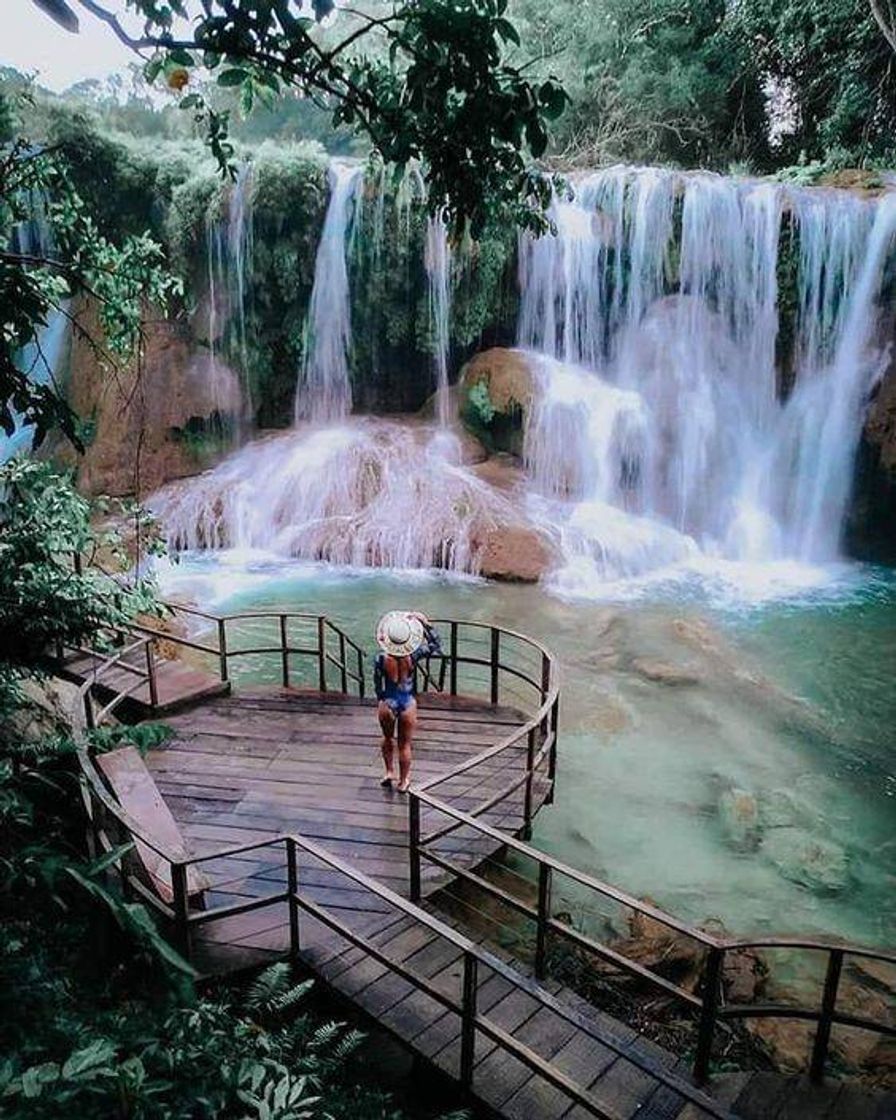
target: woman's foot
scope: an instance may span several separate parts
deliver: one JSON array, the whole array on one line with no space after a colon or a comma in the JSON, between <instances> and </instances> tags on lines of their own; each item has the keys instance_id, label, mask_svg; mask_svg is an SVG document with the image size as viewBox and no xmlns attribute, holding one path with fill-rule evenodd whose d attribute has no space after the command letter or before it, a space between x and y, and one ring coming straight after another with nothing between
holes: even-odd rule
<instances>
[{"instance_id":1,"label":"woman's foot","mask_svg":"<svg viewBox=\"0 0 896 1120\"><path fill-rule=\"evenodd\" d=\"M396 788L399 793L407 793L409 789L410 784L409 780L405 782L398 784Z\"/></svg>"},{"instance_id":2,"label":"woman's foot","mask_svg":"<svg viewBox=\"0 0 896 1120\"><path fill-rule=\"evenodd\" d=\"M391 772L387 772L380 781L380 785L385 788L390 788L396 779L395 775Z\"/></svg>"}]
</instances>

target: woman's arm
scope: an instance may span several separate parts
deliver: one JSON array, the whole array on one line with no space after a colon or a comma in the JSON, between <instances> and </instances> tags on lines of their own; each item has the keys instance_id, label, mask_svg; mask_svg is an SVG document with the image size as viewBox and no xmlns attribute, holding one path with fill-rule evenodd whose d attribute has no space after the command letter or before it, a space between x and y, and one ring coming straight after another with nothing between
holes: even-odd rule
<instances>
[{"instance_id":1,"label":"woman's arm","mask_svg":"<svg viewBox=\"0 0 896 1120\"><path fill-rule=\"evenodd\" d=\"M373 683L375 695L378 699L382 699L383 693L384 663L384 657L382 653L378 653L374 659L373 674Z\"/></svg>"},{"instance_id":2,"label":"woman's arm","mask_svg":"<svg viewBox=\"0 0 896 1120\"><path fill-rule=\"evenodd\" d=\"M415 663L425 657L436 656L442 656L442 649L439 634L423 616L417 615L423 623L424 629L424 641L412 656Z\"/></svg>"}]
</instances>

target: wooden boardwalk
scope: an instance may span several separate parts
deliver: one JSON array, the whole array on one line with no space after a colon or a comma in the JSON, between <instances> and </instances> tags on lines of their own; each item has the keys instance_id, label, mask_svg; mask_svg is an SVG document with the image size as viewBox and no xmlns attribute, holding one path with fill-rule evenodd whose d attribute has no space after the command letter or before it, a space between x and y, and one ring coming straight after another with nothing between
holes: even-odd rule
<instances>
[{"instance_id":1,"label":"wooden boardwalk","mask_svg":"<svg viewBox=\"0 0 896 1120\"><path fill-rule=\"evenodd\" d=\"M165 721L174 734L161 748L148 752L146 762L193 853L210 857L200 865L213 884L205 903L211 908L237 906L285 887L288 874L281 855L267 847L234 856L214 856L224 848L266 841L288 832L299 833L404 899L408 894L408 798L379 785L382 771L373 705L342 695L276 690L255 690L213 699ZM336 868L301 850L298 856L298 889L320 916L304 910L300 918L300 960L328 985L453 1079L460 1076L462 1016L395 970L405 968L459 1007L463 1001L465 951L436 928L441 923L458 928L439 912L437 892L426 907L438 924L426 926ZM663 1084L650 1069L669 1071L676 1059L551 981L542 989L558 1001L558 1009L545 1005L531 973L478 935L484 954L525 977L525 986L480 963L477 1002L484 1027L476 1032L472 1092L482 1102L507 1117L579 1117L575 1101L506 1051L484 1026L507 1032L592 1095L611 1116L677 1116L689 1101ZM413 776L422 782L477 756L525 719L518 710L462 698L422 695ZM198 926L193 943L193 960L207 974L284 956L290 949L289 907L283 902ZM451 788L452 804L471 809L505 786L514 763L523 773L525 755L503 757ZM453 836L443 842L454 860L475 869L500 846L480 836ZM483 814L490 823L513 835L523 830L522 792ZM423 894L435 892L452 878L436 867L423 868ZM341 923L364 941L363 948L345 939L327 920ZM544 801L549 784L540 782L535 808ZM563 1009L576 1013L578 1023L565 1018Z\"/></svg>"},{"instance_id":2,"label":"wooden boardwalk","mask_svg":"<svg viewBox=\"0 0 896 1120\"><path fill-rule=\"evenodd\" d=\"M152 907L202 974L213 974L288 956L409 1046L411 1051L466 1087L473 1099L499 1117L565 1120L661 1120L739 1117L750 1120L896 1120L892 1102L848 1087L768 1074L728 1075L716 1080L710 1097L689 1081L694 1055L672 1055L546 976L546 938L564 938L603 959L614 954L551 912L551 878L564 876L698 940L717 963L713 991L718 992L726 946L520 842L537 810L553 796L558 694L551 656L524 636L476 623L449 623L448 651L431 691L421 694L411 797L383 788L374 706L363 698L362 650L325 617L277 615L279 645L233 649L226 636L227 619L218 620L219 646L172 639L220 661L220 676L153 658L145 637L127 665L106 664L99 683L94 662L69 658L65 669L105 701L127 691L134 712L163 718L173 733L162 746L149 752L145 762L183 837L188 855L167 853L114 802L86 751L82 753L93 842L107 851L134 836L170 866L173 904L162 903L121 856L116 866L127 887ZM443 904L459 877L537 925L533 962L512 959L465 914ZM516 896L483 878L483 867L508 846L537 867L537 898ZM230 694L228 659L272 653L280 656L284 688L245 687ZM712 1000L679 989L659 974L616 956L615 962L712 1017L706 1038L711 1046L715 1017L739 1008L712 1008ZM312 658L321 690L290 688L292 658ZM841 957L863 950L826 947L837 967L825 1016L833 1016ZM198 871L211 883L199 909L192 902L187 882ZM314 644L296 644L288 628L310 625Z\"/></svg>"}]
</instances>

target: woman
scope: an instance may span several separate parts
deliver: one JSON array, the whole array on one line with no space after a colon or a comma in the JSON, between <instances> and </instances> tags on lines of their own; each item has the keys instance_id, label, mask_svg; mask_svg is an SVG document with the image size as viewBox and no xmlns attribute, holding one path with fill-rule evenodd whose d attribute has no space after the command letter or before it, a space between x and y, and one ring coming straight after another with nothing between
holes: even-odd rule
<instances>
[{"instance_id":1,"label":"woman","mask_svg":"<svg viewBox=\"0 0 896 1120\"><path fill-rule=\"evenodd\" d=\"M383 736L381 748L385 771L381 786L391 787L396 778L393 764L396 727L398 742L398 792L406 792L409 786L412 755L412 740L417 721L416 683L416 665L422 658L441 653L440 639L424 614L416 612L392 611L381 617L376 629L376 639L381 651L376 657L374 665L374 688L378 703L378 717Z\"/></svg>"}]
</instances>

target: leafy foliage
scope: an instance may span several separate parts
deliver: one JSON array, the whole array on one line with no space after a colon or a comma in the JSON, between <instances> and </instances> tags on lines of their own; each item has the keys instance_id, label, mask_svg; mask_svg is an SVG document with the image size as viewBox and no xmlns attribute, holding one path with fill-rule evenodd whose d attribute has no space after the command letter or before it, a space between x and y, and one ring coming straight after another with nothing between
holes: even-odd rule
<instances>
[{"instance_id":1,"label":"leafy foliage","mask_svg":"<svg viewBox=\"0 0 896 1120\"><path fill-rule=\"evenodd\" d=\"M550 75L534 85L505 56L508 46L520 45L518 33L506 14L507 0L408 0L375 16L351 11L348 21L331 0L269 0L263 5L238 5L222 2L132 0L131 6L145 18L142 36L131 36L112 9L92 0L83 5L109 25L121 40L147 55L146 76L181 94L181 105L204 129L210 148L223 169L228 167L235 150L228 136L228 111L216 109L194 79L201 66L223 90L238 91L241 112L249 113L258 99L267 103L290 86L332 110L334 123L351 126L366 136L386 161L403 168L413 159L425 165L433 207L445 204L458 231L468 223L475 236L492 216L501 215L533 228L543 228L550 186L527 165L527 150L537 159L548 146L547 123L562 114L567 96ZM345 36L334 42L317 25L327 16L331 28L345 28ZM375 53L361 53L360 41L374 37L380 46ZM190 22L190 34L174 36L175 18Z\"/></svg>"},{"instance_id":2,"label":"leafy foliage","mask_svg":"<svg viewBox=\"0 0 896 1120\"><path fill-rule=\"evenodd\" d=\"M170 298L179 292L179 283L163 270L163 248L145 234L129 235L117 246L100 233L89 207L74 188L67 167L57 150L39 146L19 134L0 153L0 245L0 313L3 333L0 342L0 425L10 435L19 423L33 424L35 444L52 428L58 426L78 445L76 420L56 387L32 376L34 371L23 362L22 354L29 345L41 359L41 334L54 314L67 316L66 300L79 293L89 293L97 302L104 335L104 349L100 351L109 366L131 355L139 342L144 305L149 300L164 310Z\"/></svg>"}]
</instances>

